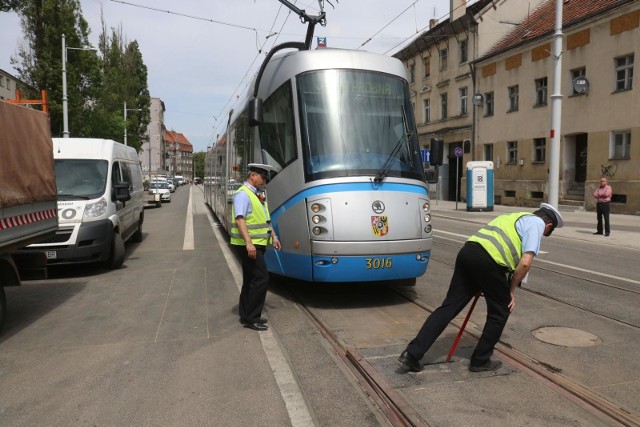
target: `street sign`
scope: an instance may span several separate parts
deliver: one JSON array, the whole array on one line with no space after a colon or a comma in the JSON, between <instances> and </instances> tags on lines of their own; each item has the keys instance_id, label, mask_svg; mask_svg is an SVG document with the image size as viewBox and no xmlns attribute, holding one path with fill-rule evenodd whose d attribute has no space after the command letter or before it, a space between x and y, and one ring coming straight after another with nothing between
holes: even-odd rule
<instances>
[{"instance_id":1,"label":"street sign","mask_svg":"<svg viewBox=\"0 0 640 427\"><path fill-rule=\"evenodd\" d=\"M462 157L463 155L463 151L462 147L457 147L454 149L454 153L455 157Z\"/></svg>"},{"instance_id":2,"label":"street sign","mask_svg":"<svg viewBox=\"0 0 640 427\"><path fill-rule=\"evenodd\" d=\"M430 149L421 149L421 155L423 164L424 163L430 163Z\"/></svg>"}]
</instances>

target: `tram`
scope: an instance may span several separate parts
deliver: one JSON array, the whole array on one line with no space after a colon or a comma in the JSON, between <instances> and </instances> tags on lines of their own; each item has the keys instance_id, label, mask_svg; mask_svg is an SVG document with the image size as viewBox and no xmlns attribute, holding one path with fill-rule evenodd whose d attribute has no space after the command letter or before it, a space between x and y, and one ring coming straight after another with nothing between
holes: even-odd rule
<instances>
[{"instance_id":1,"label":"tram","mask_svg":"<svg viewBox=\"0 0 640 427\"><path fill-rule=\"evenodd\" d=\"M283 246L280 251L267 249L266 260L271 273L313 282L341 282L413 280L426 272L432 243L430 205L404 67L399 60L381 55L349 50L319 49L285 53L272 58L264 70L258 95L262 100L262 123L251 128L251 102L244 103L244 108L230 115L227 131L206 154L205 198L226 230L230 230L232 195L246 177L247 163L264 163L273 167L275 173L266 188L273 226Z\"/></svg>"},{"instance_id":2,"label":"tram","mask_svg":"<svg viewBox=\"0 0 640 427\"><path fill-rule=\"evenodd\" d=\"M230 113L226 132L206 154L204 187L206 200L227 232L232 228L231 210L233 194L247 177L247 163L263 163L273 167L272 177L266 188L272 223L283 247L279 252L268 246L265 256L270 273L311 282L392 282L412 283L426 271L432 244L431 210L405 69L400 61L392 57L359 51L323 48L309 50L312 29L307 34L306 43L284 43L269 53L251 86L251 91L239 110ZM275 52L285 48L299 49L287 52Z\"/></svg>"}]
</instances>

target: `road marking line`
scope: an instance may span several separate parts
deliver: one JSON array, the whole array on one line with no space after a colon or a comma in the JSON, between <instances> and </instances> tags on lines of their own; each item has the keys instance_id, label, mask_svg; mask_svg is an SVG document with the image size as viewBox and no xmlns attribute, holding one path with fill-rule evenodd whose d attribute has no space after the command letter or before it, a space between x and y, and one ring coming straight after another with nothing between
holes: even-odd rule
<instances>
[{"instance_id":1,"label":"road marking line","mask_svg":"<svg viewBox=\"0 0 640 427\"><path fill-rule=\"evenodd\" d=\"M276 336L272 329L267 330L259 333L263 349L266 355L288 413L292 426L297 427L315 426L307 405L300 389L294 377L289 365L282 352ZM215 224L211 213L207 209L207 216L211 227L215 235L239 291L241 291L242 283L242 273L235 258L226 244L224 236L220 230L220 227Z\"/></svg>"},{"instance_id":2,"label":"road marking line","mask_svg":"<svg viewBox=\"0 0 640 427\"><path fill-rule=\"evenodd\" d=\"M185 228L185 232L183 246L183 250L194 250L194 240L193 223L192 200L192 189L190 186L189 197Z\"/></svg>"}]
</instances>

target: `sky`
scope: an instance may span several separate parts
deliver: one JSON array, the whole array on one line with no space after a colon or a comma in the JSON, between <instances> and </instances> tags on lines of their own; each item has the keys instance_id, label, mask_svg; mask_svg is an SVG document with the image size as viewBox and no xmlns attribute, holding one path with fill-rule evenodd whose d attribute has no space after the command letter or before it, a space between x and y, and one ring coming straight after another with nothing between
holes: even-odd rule
<instances>
[{"instance_id":1,"label":"sky","mask_svg":"<svg viewBox=\"0 0 640 427\"><path fill-rule=\"evenodd\" d=\"M82 13L91 30L89 40L96 47L103 20L108 28L120 28L128 41L137 41L148 69L148 83L151 96L162 100L165 105L165 124L167 129L182 133L192 144L195 152L206 150L223 133L229 108L239 108L239 99L243 99L248 85L271 47L287 41L304 41L307 25L278 0L129 0L81 0ZM316 48L316 37L327 37L327 47L364 50L369 52L392 55L413 37L427 28L430 19L447 19L451 0L332 0L323 2L327 26L316 26L312 48ZM24 39L17 14L0 12L0 68L16 76L10 59ZM312 16L319 13L319 2L315 0L289 0Z\"/></svg>"}]
</instances>

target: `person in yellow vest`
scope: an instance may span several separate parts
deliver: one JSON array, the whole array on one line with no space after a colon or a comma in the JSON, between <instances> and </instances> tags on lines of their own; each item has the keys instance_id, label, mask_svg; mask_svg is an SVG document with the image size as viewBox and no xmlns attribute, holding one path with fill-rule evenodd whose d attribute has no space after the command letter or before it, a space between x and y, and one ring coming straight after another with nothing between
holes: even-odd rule
<instances>
[{"instance_id":1,"label":"person in yellow vest","mask_svg":"<svg viewBox=\"0 0 640 427\"><path fill-rule=\"evenodd\" d=\"M232 213L234 220L230 233L230 242L242 264L243 282L239 302L239 312L241 324L248 328L259 331L267 330L267 320L261 316L265 301L269 279L267 267L264 256L267 245L272 242L275 249L279 250L281 245L271 225L270 217L266 200L266 194L263 188L269 180L271 166L263 164L251 163L248 166L248 173L246 181L234 194L233 198Z\"/></svg>"},{"instance_id":2,"label":"person in yellow vest","mask_svg":"<svg viewBox=\"0 0 640 427\"><path fill-rule=\"evenodd\" d=\"M550 236L554 229L562 227L564 223L563 218L556 208L544 202L534 213L523 212L500 215L470 237L458 253L453 274L447 294L441 306L434 311L426 320L417 335L398 359L405 371L420 372L423 367L421 359L453 318L457 316L478 292L483 292L487 307L487 315L483 332L470 359L469 370L473 372L494 371L500 368L502 362L490 358L499 339L510 314L516 308L515 289L526 277L539 250L542 236Z\"/></svg>"}]
</instances>

